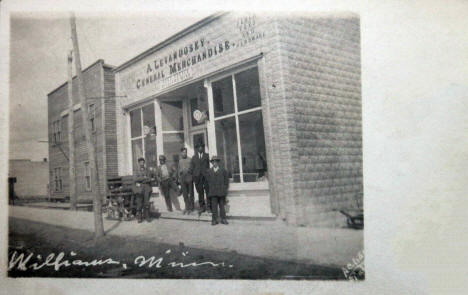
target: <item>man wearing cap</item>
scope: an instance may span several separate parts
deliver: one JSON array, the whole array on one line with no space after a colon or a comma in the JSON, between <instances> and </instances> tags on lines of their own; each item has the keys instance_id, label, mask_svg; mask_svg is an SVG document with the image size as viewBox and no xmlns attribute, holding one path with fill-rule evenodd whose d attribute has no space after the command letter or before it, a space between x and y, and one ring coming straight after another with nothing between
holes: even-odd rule
<instances>
[{"instance_id":1,"label":"man wearing cap","mask_svg":"<svg viewBox=\"0 0 468 295\"><path fill-rule=\"evenodd\" d=\"M214 155L211 160L212 166L213 167L206 172L206 177L208 184L209 189L208 194L208 198L211 202L212 214L212 225L218 224L218 205L221 219L220 223L227 225L226 214L225 210L226 198L228 190L229 184L229 177L227 172L224 168L219 165L220 161L220 158Z\"/></svg>"},{"instance_id":2,"label":"man wearing cap","mask_svg":"<svg viewBox=\"0 0 468 295\"><path fill-rule=\"evenodd\" d=\"M195 153L191 160L191 167L193 182L197 191L198 195L199 209L199 213L205 212L208 204L208 210L211 211L209 202L205 203L205 193L208 189L205 176L206 173L209 169L209 158L208 154L204 150L204 143L198 143L195 147L196 149Z\"/></svg>"},{"instance_id":3,"label":"man wearing cap","mask_svg":"<svg viewBox=\"0 0 468 295\"><path fill-rule=\"evenodd\" d=\"M181 149L181 157L178 163L178 170L177 168L178 173L177 177L182 191L185 205L185 209L182 214L190 214L194 209L193 183L192 173L190 165L191 165L191 158L187 156L187 150L185 147Z\"/></svg>"},{"instance_id":4,"label":"man wearing cap","mask_svg":"<svg viewBox=\"0 0 468 295\"><path fill-rule=\"evenodd\" d=\"M132 190L135 195L136 199L136 214L138 222L140 224L144 218L150 223L149 202L152 191L151 183L155 180L153 173L145 167L145 158L139 158L138 161L139 167L135 173L133 177L133 186Z\"/></svg>"},{"instance_id":5,"label":"man wearing cap","mask_svg":"<svg viewBox=\"0 0 468 295\"><path fill-rule=\"evenodd\" d=\"M156 174L158 180L160 192L164 197L166 205L168 212L173 212L172 205L170 194L170 190L171 186L173 186L174 179L173 170L168 167L166 163L166 158L164 155L160 155L159 158L160 165L157 167Z\"/></svg>"}]
</instances>

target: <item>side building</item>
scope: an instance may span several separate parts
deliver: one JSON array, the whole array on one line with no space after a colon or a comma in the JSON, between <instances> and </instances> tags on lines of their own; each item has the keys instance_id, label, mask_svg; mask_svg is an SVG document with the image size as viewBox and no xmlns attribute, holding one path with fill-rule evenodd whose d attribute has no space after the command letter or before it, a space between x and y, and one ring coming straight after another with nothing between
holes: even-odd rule
<instances>
[{"instance_id":1,"label":"side building","mask_svg":"<svg viewBox=\"0 0 468 295\"><path fill-rule=\"evenodd\" d=\"M14 185L14 196L21 198L27 198L31 197L44 198L49 196L48 187L48 163L46 158L42 161L32 161L28 159L13 159L9 160L9 179L12 177Z\"/></svg>"},{"instance_id":2,"label":"side building","mask_svg":"<svg viewBox=\"0 0 468 295\"><path fill-rule=\"evenodd\" d=\"M83 71L84 92L88 102L86 106L90 112L89 121L93 130L91 136L96 148L96 152L100 189L104 197L107 189L107 178L118 175L117 160L116 120L115 93L113 67L105 64L103 60L98 60ZM49 171L50 195L51 199L68 199L70 195L69 166L70 155L69 150L68 127L68 82L66 82L48 94L48 123L49 145ZM75 76L72 83L74 119L75 181L78 201L86 201L92 199L92 184L91 169L89 165L87 148L81 112L82 108L78 94L78 82Z\"/></svg>"}]
</instances>

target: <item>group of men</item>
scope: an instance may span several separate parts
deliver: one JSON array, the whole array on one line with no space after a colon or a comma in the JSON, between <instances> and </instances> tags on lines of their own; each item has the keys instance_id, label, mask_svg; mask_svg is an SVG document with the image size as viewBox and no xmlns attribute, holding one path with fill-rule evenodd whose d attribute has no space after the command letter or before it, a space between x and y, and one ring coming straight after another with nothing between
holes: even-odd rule
<instances>
[{"instance_id":1,"label":"group of men","mask_svg":"<svg viewBox=\"0 0 468 295\"><path fill-rule=\"evenodd\" d=\"M145 220L150 221L150 214L149 201L152 191L152 186L158 183L160 193L164 198L168 212L172 212L171 190L182 193L185 205L183 214L190 214L195 211L194 189L194 185L198 195L198 215L207 211L212 214L212 226L220 223L228 225L225 209L226 199L229 183L229 177L227 172L220 164L220 157L214 156L210 160L208 154L205 152L203 143L198 143L195 147L196 151L192 158L188 157L186 148L181 148L181 156L176 166L170 167L166 164L166 158L163 154L159 156L159 166L146 168L144 158L138 158L139 167L134 176L134 180L133 191L136 197L136 216L139 223ZM213 164L210 169L210 162Z\"/></svg>"}]
</instances>

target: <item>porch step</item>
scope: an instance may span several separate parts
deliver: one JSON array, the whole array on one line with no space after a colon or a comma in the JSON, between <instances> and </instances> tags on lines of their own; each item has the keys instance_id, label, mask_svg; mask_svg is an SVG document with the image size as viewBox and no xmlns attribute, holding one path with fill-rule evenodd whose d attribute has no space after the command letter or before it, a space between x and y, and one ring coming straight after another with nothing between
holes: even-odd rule
<instances>
[{"instance_id":1,"label":"porch step","mask_svg":"<svg viewBox=\"0 0 468 295\"><path fill-rule=\"evenodd\" d=\"M201 221L210 222L212 218L210 213L205 212L199 215L197 211L192 212L190 215L184 214L180 211L176 210L177 211L169 212L165 211L160 213L157 209L155 213L159 218L166 219L188 220L193 221ZM257 216L238 216L227 214L227 218L230 220L240 220L263 221L275 221L277 217L273 216L269 217Z\"/></svg>"},{"instance_id":2,"label":"porch step","mask_svg":"<svg viewBox=\"0 0 468 295\"><path fill-rule=\"evenodd\" d=\"M242 195L228 196L228 204L227 217L235 219L243 219L266 220L275 220L276 216L271 213L270 199L268 195L246 195ZM171 199L173 204L173 212L168 212L166 206L164 198L159 196L151 198L154 210L160 214L162 218L172 218L198 220L211 220L211 215L205 212L198 216L198 212L194 212L190 215L183 215L182 211L185 207L184 201L182 196L177 197L173 195ZM194 203L198 203L196 199Z\"/></svg>"}]
</instances>

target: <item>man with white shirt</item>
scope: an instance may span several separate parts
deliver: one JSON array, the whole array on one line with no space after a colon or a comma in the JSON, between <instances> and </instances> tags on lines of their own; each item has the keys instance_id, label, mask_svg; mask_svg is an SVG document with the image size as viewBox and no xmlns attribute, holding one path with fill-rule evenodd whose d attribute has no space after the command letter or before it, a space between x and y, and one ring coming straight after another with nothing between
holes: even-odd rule
<instances>
[{"instance_id":1,"label":"man with white shirt","mask_svg":"<svg viewBox=\"0 0 468 295\"><path fill-rule=\"evenodd\" d=\"M178 171L177 178L182 190L185 206L183 214L190 214L194 209L193 183L193 180L191 168L191 158L187 156L187 150L185 147L181 149L181 157L179 160L177 172Z\"/></svg>"},{"instance_id":2,"label":"man with white shirt","mask_svg":"<svg viewBox=\"0 0 468 295\"><path fill-rule=\"evenodd\" d=\"M164 155L160 155L159 158L160 165L157 168L156 174L159 185L160 192L163 196L165 199L167 210L172 213L172 204L170 194L170 189L173 185L174 179L173 170L168 167L166 163L166 158Z\"/></svg>"}]
</instances>

